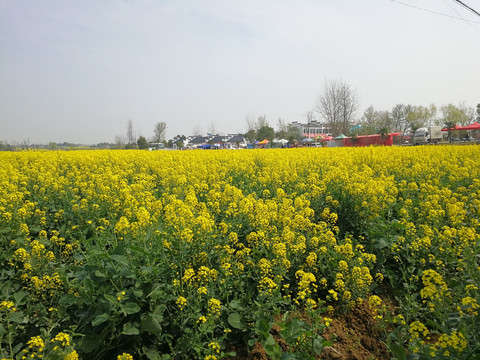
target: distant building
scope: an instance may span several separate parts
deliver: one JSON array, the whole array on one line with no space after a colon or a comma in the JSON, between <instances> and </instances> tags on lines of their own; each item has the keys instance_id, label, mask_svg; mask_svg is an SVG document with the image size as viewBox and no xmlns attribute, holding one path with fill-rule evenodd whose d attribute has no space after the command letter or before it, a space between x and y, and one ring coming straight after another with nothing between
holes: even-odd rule
<instances>
[{"instance_id":1,"label":"distant building","mask_svg":"<svg viewBox=\"0 0 480 360\"><path fill-rule=\"evenodd\" d=\"M188 142L189 146L193 145L195 146L202 145L208 142L209 138L207 137L201 136L197 136Z\"/></svg>"},{"instance_id":2,"label":"distant building","mask_svg":"<svg viewBox=\"0 0 480 360\"><path fill-rule=\"evenodd\" d=\"M228 141L229 136L213 135L212 135L208 142L214 145L220 145L220 146L224 144L227 139Z\"/></svg>"},{"instance_id":3,"label":"distant building","mask_svg":"<svg viewBox=\"0 0 480 360\"><path fill-rule=\"evenodd\" d=\"M290 128L296 129L301 136L312 138L322 135L327 135L331 133L331 129L327 124L321 123L317 121L313 121L309 123L300 123L296 121L289 124Z\"/></svg>"},{"instance_id":4,"label":"distant building","mask_svg":"<svg viewBox=\"0 0 480 360\"><path fill-rule=\"evenodd\" d=\"M247 146L247 144L243 135L239 134L237 135L233 135L227 140L226 140L225 144L227 148L237 149L239 148L243 148Z\"/></svg>"}]
</instances>

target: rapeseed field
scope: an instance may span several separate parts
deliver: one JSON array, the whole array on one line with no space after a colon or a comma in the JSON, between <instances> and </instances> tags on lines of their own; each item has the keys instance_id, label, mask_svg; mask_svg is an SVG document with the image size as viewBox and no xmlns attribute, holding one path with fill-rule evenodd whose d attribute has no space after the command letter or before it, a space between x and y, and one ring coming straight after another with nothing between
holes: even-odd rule
<instances>
[{"instance_id":1,"label":"rapeseed field","mask_svg":"<svg viewBox=\"0 0 480 360\"><path fill-rule=\"evenodd\" d=\"M480 354L480 239L480 146L469 146L267 149L236 151L33 151L0 153L0 359L220 359L234 356L235 349L251 349L256 342L261 344L272 359L313 359L336 343L321 336L336 317L361 306L369 308L388 348L397 359L476 359ZM272 326L278 327L283 347L272 337Z\"/></svg>"}]
</instances>

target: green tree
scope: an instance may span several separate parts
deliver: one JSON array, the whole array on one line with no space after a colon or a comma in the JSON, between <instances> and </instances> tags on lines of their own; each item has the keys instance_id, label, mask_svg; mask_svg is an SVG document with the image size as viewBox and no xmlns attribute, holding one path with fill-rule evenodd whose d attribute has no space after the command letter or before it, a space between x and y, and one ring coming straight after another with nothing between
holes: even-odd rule
<instances>
[{"instance_id":1,"label":"green tree","mask_svg":"<svg viewBox=\"0 0 480 360\"><path fill-rule=\"evenodd\" d=\"M386 133L391 132L394 128L394 119L388 111L379 111L375 110L373 106L369 106L364 112L362 119L362 126L358 133L366 135L373 134L378 134L382 131Z\"/></svg>"},{"instance_id":2,"label":"green tree","mask_svg":"<svg viewBox=\"0 0 480 360\"><path fill-rule=\"evenodd\" d=\"M476 122L480 122L480 102L478 105L477 103L476 110L477 115L476 118Z\"/></svg>"},{"instance_id":3,"label":"green tree","mask_svg":"<svg viewBox=\"0 0 480 360\"><path fill-rule=\"evenodd\" d=\"M410 105L398 104L393 107L390 113L392 118L393 126L393 130L397 132L401 132L403 137L406 132L409 126L407 119L408 114L413 111L413 107Z\"/></svg>"},{"instance_id":4,"label":"green tree","mask_svg":"<svg viewBox=\"0 0 480 360\"><path fill-rule=\"evenodd\" d=\"M289 136L288 127L284 120L280 118L279 118L277 122L277 132L276 130L275 136L279 139L288 139Z\"/></svg>"},{"instance_id":5,"label":"green tree","mask_svg":"<svg viewBox=\"0 0 480 360\"><path fill-rule=\"evenodd\" d=\"M412 131L414 132L418 129L426 126L429 124L431 117L430 109L426 107L422 106L412 106L406 116L406 121Z\"/></svg>"},{"instance_id":6,"label":"green tree","mask_svg":"<svg viewBox=\"0 0 480 360\"><path fill-rule=\"evenodd\" d=\"M252 142L256 140L257 136L257 131L253 129L249 129L244 135L244 137L248 140L246 141Z\"/></svg>"},{"instance_id":7,"label":"green tree","mask_svg":"<svg viewBox=\"0 0 480 360\"><path fill-rule=\"evenodd\" d=\"M289 125L288 126L288 135L286 139L290 141L291 142L296 141L300 141L303 139L303 135L299 130L297 127L291 125L291 124Z\"/></svg>"},{"instance_id":8,"label":"green tree","mask_svg":"<svg viewBox=\"0 0 480 360\"><path fill-rule=\"evenodd\" d=\"M53 150L57 150L58 148L58 146L56 142L50 142L48 145L48 149Z\"/></svg>"},{"instance_id":9,"label":"green tree","mask_svg":"<svg viewBox=\"0 0 480 360\"><path fill-rule=\"evenodd\" d=\"M255 121L252 116L247 116L247 131L244 135L247 141L253 142L255 140L262 140L266 138L271 141L275 137L275 133L274 129L270 127L265 115L261 115ZM273 137L271 135L273 131Z\"/></svg>"},{"instance_id":10,"label":"green tree","mask_svg":"<svg viewBox=\"0 0 480 360\"><path fill-rule=\"evenodd\" d=\"M275 138L275 130L271 127L267 125L260 127L257 133L257 139L260 141L264 139L271 141Z\"/></svg>"},{"instance_id":11,"label":"green tree","mask_svg":"<svg viewBox=\"0 0 480 360\"><path fill-rule=\"evenodd\" d=\"M357 132L364 135L375 134L381 126L380 125L380 112L376 110L373 106L370 106L366 109L365 110L361 120L362 124L362 125L361 129Z\"/></svg>"},{"instance_id":12,"label":"green tree","mask_svg":"<svg viewBox=\"0 0 480 360\"><path fill-rule=\"evenodd\" d=\"M137 141L138 148L141 149L147 149L148 147L148 143L145 137L144 136L140 136Z\"/></svg>"},{"instance_id":13,"label":"green tree","mask_svg":"<svg viewBox=\"0 0 480 360\"><path fill-rule=\"evenodd\" d=\"M441 107L442 117L443 124L448 128L448 138L451 143L452 139L452 129L456 124L465 125L469 124L473 120L474 116L473 109L467 107L463 104L456 106L452 104L449 104Z\"/></svg>"}]
</instances>

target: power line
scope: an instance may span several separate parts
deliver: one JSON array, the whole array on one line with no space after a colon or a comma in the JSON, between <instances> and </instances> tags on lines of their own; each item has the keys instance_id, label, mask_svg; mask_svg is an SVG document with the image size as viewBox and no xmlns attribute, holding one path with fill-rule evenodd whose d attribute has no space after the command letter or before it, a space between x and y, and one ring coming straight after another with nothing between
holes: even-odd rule
<instances>
[{"instance_id":1,"label":"power line","mask_svg":"<svg viewBox=\"0 0 480 360\"><path fill-rule=\"evenodd\" d=\"M480 16L480 13L474 9L462 2L463 1L457 0L452 0L455 2L459 4L465 8L472 12L478 16Z\"/></svg>"},{"instance_id":2,"label":"power line","mask_svg":"<svg viewBox=\"0 0 480 360\"><path fill-rule=\"evenodd\" d=\"M476 31L480 32L480 30L472 24L473 23L469 21L464 18L463 17L453 6L448 3L447 5L451 7L455 12L460 17L468 24L473 27Z\"/></svg>"},{"instance_id":3,"label":"power line","mask_svg":"<svg viewBox=\"0 0 480 360\"><path fill-rule=\"evenodd\" d=\"M409 4L401 1L395 0L390 0L393 2L406 6L423 11L427 12L446 17L453 18L453 19L465 21L466 20L460 17L454 16L447 14L424 8ZM480 23L477 21L471 21L469 22ZM455 1L457 0L453 0Z\"/></svg>"}]
</instances>

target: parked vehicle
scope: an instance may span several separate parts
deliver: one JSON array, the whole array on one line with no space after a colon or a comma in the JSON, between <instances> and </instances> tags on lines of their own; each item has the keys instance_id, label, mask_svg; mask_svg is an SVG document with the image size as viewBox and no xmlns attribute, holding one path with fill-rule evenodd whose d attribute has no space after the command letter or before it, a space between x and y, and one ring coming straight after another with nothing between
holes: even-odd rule
<instances>
[{"instance_id":1,"label":"parked vehicle","mask_svg":"<svg viewBox=\"0 0 480 360\"><path fill-rule=\"evenodd\" d=\"M413 144L416 145L423 144L436 143L443 140L442 126L431 126L429 127L423 127L416 130L413 137Z\"/></svg>"}]
</instances>

